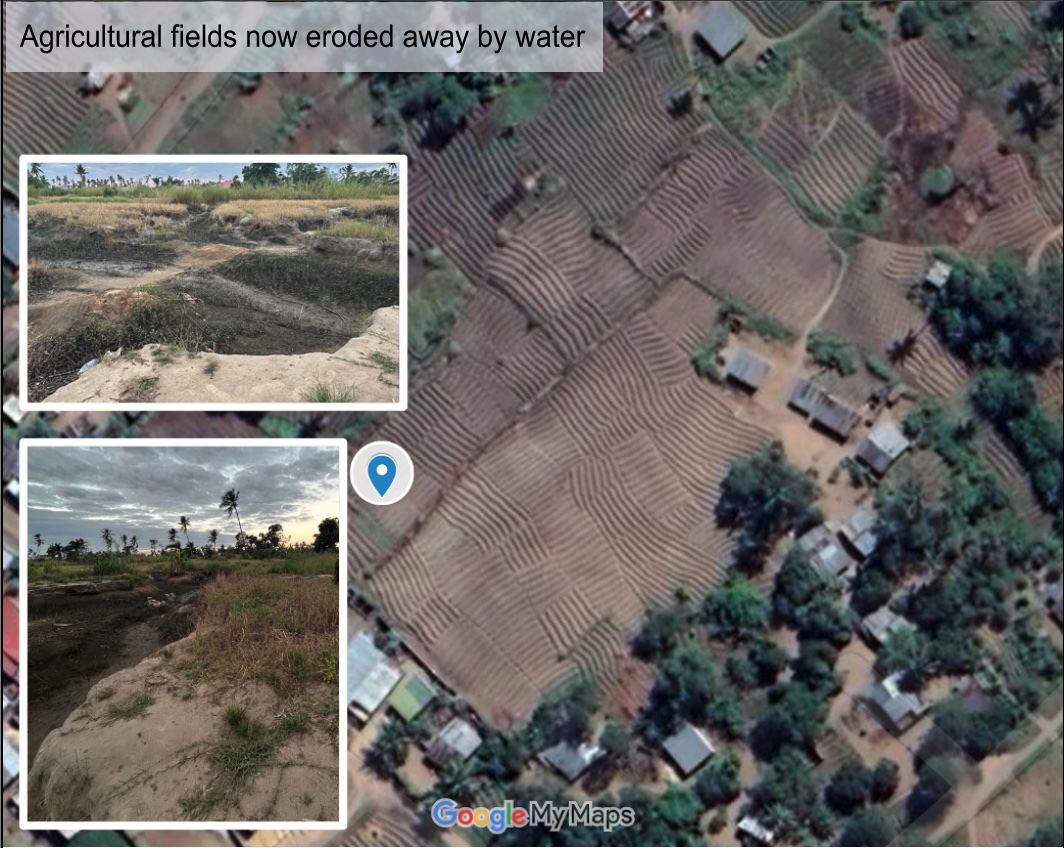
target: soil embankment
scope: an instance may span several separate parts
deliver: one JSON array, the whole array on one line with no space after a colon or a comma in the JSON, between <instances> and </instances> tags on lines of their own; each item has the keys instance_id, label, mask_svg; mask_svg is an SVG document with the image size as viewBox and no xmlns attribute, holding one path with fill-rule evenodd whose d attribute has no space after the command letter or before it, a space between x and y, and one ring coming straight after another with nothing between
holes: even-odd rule
<instances>
[{"instance_id":1,"label":"soil embankment","mask_svg":"<svg viewBox=\"0 0 1064 848\"><path fill-rule=\"evenodd\" d=\"M92 686L117 671L131 667L169 643L188 635L192 628L191 607L203 584L189 576L158 580L137 588L73 594L63 589L47 593L30 589L27 629L28 704L27 755L31 766L37 751L46 736L61 725L84 700Z\"/></svg>"},{"instance_id":2,"label":"soil embankment","mask_svg":"<svg viewBox=\"0 0 1064 848\"><path fill-rule=\"evenodd\" d=\"M377 309L368 330L333 352L262 356L206 354L194 356L174 351L161 358L151 346L99 364L45 398L49 402L120 402L137 401L201 403L329 401L392 403L399 401L398 365L394 358L399 342L399 307Z\"/></svg>"}]
</instances>

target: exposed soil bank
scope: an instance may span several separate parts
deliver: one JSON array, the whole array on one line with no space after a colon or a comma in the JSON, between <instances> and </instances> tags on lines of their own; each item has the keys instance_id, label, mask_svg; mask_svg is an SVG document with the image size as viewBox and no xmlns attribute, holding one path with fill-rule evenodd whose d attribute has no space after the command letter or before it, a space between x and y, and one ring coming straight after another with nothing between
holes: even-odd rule
<instances>
[{"instance_id":1,"label":"exposed soil bank","mask_svg":"<svg viewBox=\"0 0 1064 848\"><path fill-rule=\"evenodd\" d=\"M71 713L82 704L93 685L118 671L135 665L167 644L188 635L193 624L189 605L202 590L203 582L189 575L172 579L160 579L135 589L103 591L97 594L29 594L28 615L27 673L28 703L27 755L31 765L42 742L51 731L61 726ZM149 598L166 604L158 607L147 604ZM174 594L174 600L167 600L167 594Z\"/></svg>"},{"instance_id":2,"label":"exposed soil bank","mask_svg":"<svg viewBox=\"0 0 1064 848\"><path fill-rule=\"evenodd\" d=\"M377 309L367 330L334 352L281 356L201 354L193 357L177 350L160 357L152 346L100 363L46 397L47 402L177 402L200 403L329 401L393 403L399 401L399 307ZM326 390L332 397L315 397L318 389Z\"/></svg>"}]
</instances>

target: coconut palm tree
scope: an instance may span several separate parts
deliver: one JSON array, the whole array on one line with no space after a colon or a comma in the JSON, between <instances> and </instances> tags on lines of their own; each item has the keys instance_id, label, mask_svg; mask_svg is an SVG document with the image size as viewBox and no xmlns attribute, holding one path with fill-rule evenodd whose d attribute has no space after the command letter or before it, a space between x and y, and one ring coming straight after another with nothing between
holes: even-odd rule
<instances>
[{"instance_id":1,"label":"coconut palm tree","mask_svg":"<svg viewBox=\"0 0 1064 848\"><path fill-rule=\"evenodd\" d=\"M43 169L39 163L32 163L29 170L31 177L36 178L43 178Z\"/></svg>"},{"instance_id":2,"label":"coconut palm tree","mask_svg":"<svg viewBox=\"0 0 1064 848\"><path fill-rule=\"evenodd\" d=\"M170 528L168 531L168 546L172 546L177 544L177 528Z\"/></svg>"},{"instance_id":3,"label":"coconut palm tree","mask_svg":"<svg viewBox=\"0 0 1064 848\"><path fill-rule=\"evenodd\" d=\"M190 523L186 516L181 516L179 521L179 525L186 539L186 543L190 541L188 535L188 530Z\"/></svg>"},{"instance_id":4,"label":"coconut palm tree","mask_svg":"<svg viewBox=\"0 0 1064 848\"><path fill-rule=\"evenodd\" d=\"M223 494L219 507L225 511L228 518L231 518L235 512L238 523L239 535L243 537L243 532L238 509L239 492L232 487Z\"/></svg>"},{"instance_id":5,"label":"coconut palm tree","mask_svg":"<svg viewBox=\"0 0 1064 848\"><path fill-rule=\"evenodd\" d=\"M138 550L138 539L137 535L131 535L129 542L130 548L133 553L136 553Z\"/></svg>"},{"instance_id":6,"label":"coconut palm tree","mask_svg":"<svg viewBox=\"0 0 1064 848\"><path fill-rule=\"evenodd\" d=\"M41 534L37 533L34 537L34 542L35 546L34 556L39 556L39 552L43 544L43 539Z\"/></svg>"},{"instance_id":7,"label":"coconut palm tree","mask_svg":"<svg viewBox=\"0 0 1064 848\"><path fill-rule=\"evenodd\" d=\"M210 529L208 537L209 541L209 545L212 549L216 547L219 533L218 529Z\"/></svg>"},{"instance_id":8,"label":"coconut palm tree","mask_svg":"<svg viewBox=\"0 0 1064 848\"><path fill-rule=\"evenodd\" d=\"M104 528L101 534L101 538L105 545L108 552L110 552L113 546L114 538L110 530L106 528Z\"/></svg>"},{"instance_id":9,"label":"coconut palm tree","mask_svg":"<svg viewBox=\"0 0 1064 848\"><path fill-rule=\"evenodd\" d=\"M158 544L156 539L149 539L150 551L151 555L155 555L157 544Z\"/></svg>"},{"instance_id":10,"label":"coconut palm tree","mask_svg":"<svg viewBox=\"0 0 1064 848\"><path fill-rule=\"evenodd\" d=\"M1014 83L1010 86L1006 101L1006 112L1018 115L1019 130L1036 143L1040 132L1052 129L1058 117L1058 110L1061 100L1060 95L1051 101L1046 101L1044 84L1028 77Z\"/></svg>"},{"instance_id":11,"label":"coconut palm tree","mask_svg":"<svg viewBox=\"0 0 1064 848\"><path fill-rule=\"evenodd\" d=\"M339 170L341 182L350 182L355 179L356 172L352 164L349 163Z\"/></svg>"},{"instance_id":12,"label":"coconut palm tree","mask_svg":"<svg viewBox=\"0 0 1064 848\"><path fill-rule=\"evenodd\" d=\"M129 554L128 538L127 534L122 533L120 537L121 543L121 549L124 554Z\"/></svg>"},{"instance_id":13,"label":"coconut palm tree","mask_svg":"<svg viewBox=\"0 0 1064 848\"><path fill-rule=\"evenodd\" d=\"M75 174L79 177L81 186L85 187L87 171L84 165L79 164L75 166Z\"/></svg>"}]
</instances>

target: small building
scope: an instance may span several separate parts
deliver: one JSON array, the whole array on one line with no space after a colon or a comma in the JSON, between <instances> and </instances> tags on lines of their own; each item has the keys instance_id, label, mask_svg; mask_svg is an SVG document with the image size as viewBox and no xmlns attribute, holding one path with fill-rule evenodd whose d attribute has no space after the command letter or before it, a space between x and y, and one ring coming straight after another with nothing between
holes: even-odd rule
<instances>
[{"instance_id":1,"label":"small building","mask_svg":"<svg viewBox=\"0 0 1064 848\"><path fill-rule=\"evenodd\" d=\"M860 631L873 646L882 646L891 635L899 630L914 627L907 619L891 610L889 606L885 605L861 620Z\"/></svg>"},{"instance_id":2,"label":"small building","mask_svg":"<svg viewBox=\"0 0 1064 848\"><path fill-rule=\"evenodd\" d=\"M605 750L596 743L589 742L574 746L565 742L561 742L546 749L539 754L538 758L540 762L556 771L570 783L575 783L580 777L591 765L605 754Z\"/></svg>"},{"instance_id":3,"label":"small building","mask_svg":"<svg viewBox=\"0 0 1064 848\"><path fill-rule=\"evenodd\" d=\"M1044 590L1044 598L1047 610L1050 615L1056 622L1060 626L1064 627L1064 603L1062 603L1062 588L1064 588L1064 584L1059 580L1054 583L1048 584Z\"/></svg>"},{"instance_id":4,"label":"small building","mask_svg":"<svg viewBox=\"0 0 1064 848\"><path fill-rule=\"evenodd\" d=\"M25 414L20 407L18 397L12 394L5 399L2 409L4 415L14 423L19 424L25 416Z\"/></svg>"},{"instance_id":5,"label":"small building","mask_svg":"<svg viewBox=\"0 0 1064 848\"><path fill-rule=\"evenodd\" d=\"M774 843L775 837L773 832L762 825L756 817L748 816L743 816L738 823L737 830L741 834L764 846L769 846Z\"/></svg>"},{"instance_id":6,"label":"small building","mask_svg":"<svg viewBox=\"0 0 1064 848\"><path fill-rule=\"evenodd\" d=\"M837 398L826 393L822 393L809 414L811 424L825 431L841 441L845 441L860 421L862 417L847 405Z\"/></svg>"},{"instance_id":7,"label":"small building","mask_svg":"<svg viewBox=\"0 0 1064 848\"><path fill-rule=\"evenodd\" d=\"M868 557L874 552L877 541L874 531L877 519L875 514L871 509L861 508L854 512L840 527L840 535L859 555L863 559Z\"/></svg>"},{"instance_id":8,"label":"small building","mask_svg":"<svg viewBox=\"0 0 1064 848\"><path fill-rule=\"evenodd\" d=\"M607 27L615 33L623 33L631 26L636 23L649 21L653 16L653 5L651 0L615 0L607 3L604 13L604 21Z\"/></svg>"},{"instance_id":9,"label":"small building","mask_svg":"<svg viewBox=\"0 0 1064 848\"><path fill-rule=\"evenodd\" d=\"M876 425L861 443L856 453L857 458L878 476L883 476L900 456L908 450L911 444L897 424L890 420L885 420Z\"/></svg>"},{"instance_id":10,"label":"small building","mask_svg":"<svg viewBox=\"0 0 1064 848\"><path fill-rule=\"evenodd\" d=\"M901 735L915 724L927 711L929 706L918 693L904 691L899 687L900 674L895 674L871 685L865 690L864 700L886 729L897 735Z\"/></svg>"},{"instance_id":11,"label":"small building","mask_svg":"<svg viewBox=\"0 0 1064 848\"><path fill-rule=\"evenodd\" d=\"M389 663L386 655L375 646L371 637L364 632L360 632L350 640L348 651L348 696L349 712L356 718L364 722L379 708L399 681L401 676L400 672Z\"/></svg>"},{"instance_id":12,"label":"small building","mask_svg":"<svg viewBox=\"0 0 1064 848\"><path fill-rule=\"evenodd\" d=\"M3 616L2 641L2 669L4 677L16 682L18 681L19 661L19 608L17 600L13 595L5 594L2 601Z\"/></svg>"},{"instance_id":13,"label":"small building","mask_svg":"<svg viewBox=\"0 0 1064 848\"><path fill-rule=\"evenodd\" d=\"M681 776L686 777L694 773L715 753L715 749L711 742L704 732L690 723L686 723L679 731L665 740L662 746L665 752L675 765Z\"/></svg>"},{"instance_id":14,"label":"small building","mask_svg":"<svg viewBox=\"0 0 1064 848\"><path fill-rule=\"evenodd\" d=\"M799 378L792 389L789 399L789 405L804 415L809 416L820 401L825 395L824 389L814 381L806 378Z\"/></svg>"},{"instance_id":15,"label":"small building","mask_svg":"<svg viewBox=\"0 0 1064 848\"><path fill-rule=\"evenodd\" d=\"M825 525L820 525L803 535L797 542L798 546L808 557L810 564L825 583L845 576L856 563L846 552L836 535Z\"/></svg>"},{"instance_id":16,"label":"small building","mask_svg":"<svg viewBox=\"0 0 1064 848\"><path fill-rule=\"evenodd\" d=\"M770 369L768 364L755 354L745 348L739 350L731 359L727 365L725 371L726 378L752 392L757 391L762 385Z\"/></svg>"},{"instance_id":17,"label":"small building","mask_svg":"<svg viewBox=\"0 0 1064 848\"><path fill-rule=\"evenodd\" d=\"M410 722L423 712L436 696L436 691L430 682L426 680L420 672L414 672L404 678L392 692L389 698L389 706L405 721Z\"/></svg>"},{"instance_id":18,"label":"small building","mask_svg":"<svg viewBox=\"0 0 1064 848\"><path fill-rule=\"evenodd\" d=\"M14 748L6 734L4 734L2 744L2 788L5 792L17 778L19 773L19 754Z\"/></svg>"},{"instance_id":19,"label":"small building","mask_svg":"<svg viewBox=\"0 0 1064 848\"><path fill-rule=\"evenodd\" d=\"M936 260L927 273L924 279L925 284L937 290L943 289L948 283L953 271L953 267L944 261Z\"/></svg>"},{"instance_id":20,"label":"small building","mask_svg":"<svg viewBox=\"0 0 1064 848\"><path fill-rule=\"evenodd\" d=\"M746 40L746 26L743 18L727 0L712 0L695 28L695 39L719 62L723 62Z\"/></svg>"},{"instance_id":21,"label":"small building","mask_svg":"<svg viewBox=\"0 0 1064 848\"><path fill-rule=\"evenodd\" d=\"M438 766L442 766L450 759L468 760L482 744L482 738L473 726L463 719L455 717L430 741L426 751L426 758L432 763Z\"/></svg>"}]
</instances>

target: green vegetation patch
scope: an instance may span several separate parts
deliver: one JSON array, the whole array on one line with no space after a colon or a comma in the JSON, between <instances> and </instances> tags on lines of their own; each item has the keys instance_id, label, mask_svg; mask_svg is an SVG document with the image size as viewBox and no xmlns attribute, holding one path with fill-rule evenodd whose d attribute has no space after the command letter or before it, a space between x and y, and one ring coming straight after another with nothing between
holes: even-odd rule
<instances>
[{"instance_id":1,"label":"green vegetation patch","mask_svg":"<svg viewBox=\"0 0 1064 848\"><path fill-rule=\"evenodd\" d=\"M320 303L324 301L358 311L370 311L397 304L399 297L398 263L357 261L352 258L335 258L318 254L270 255L250 252L229 260L216 269L222 276L274 293L296 297L307 301Z\"/></svg>"},{"instance_id":2,"label":"green vegetation patch","mask_svg":"<svg viewBox=\"0 0 1064 848\"><path fill-rule=\"evenodd\" d=\"M797 80L797 65L792 52L781 46L770 60L756 65L736 63L722 66L706 64L699 70L703 96L716 117L733 134L748 141L755 139L764 121L775 105L786 98L792 90Z\"/></svg>"},{"instance_id":3,"label":"green vegetation patch","mask_svg":"<svg viewBox=\"0 0 1064 848\"><path fill-rule=\"evenodd\" d=\"M411 287L408 308L408 332L410 353L418 360L424 363L432 359L439 351L458 313L472 294L472 287L464 275L452 261L438 247L424 251L422 257L427 269L425 276Z\"/></svg>"},{"instance_id":4,"label":"green vegetation patch","mask_svg":"<svg viewBox=\"0 0 1064 848\"><path fill-rule=\"evenodd\" d=\"M861 354L857 347L845 339L824 330L818 329L811 332L807 338L806 347L807 352L816 364L821 367L833 370L844 376L852 375L858 371L862 363Z\"/></svg>"}]
</instances>

